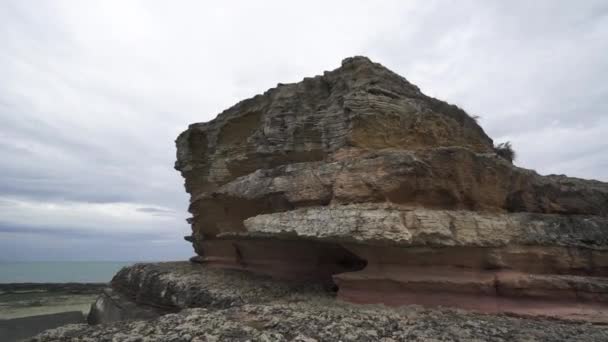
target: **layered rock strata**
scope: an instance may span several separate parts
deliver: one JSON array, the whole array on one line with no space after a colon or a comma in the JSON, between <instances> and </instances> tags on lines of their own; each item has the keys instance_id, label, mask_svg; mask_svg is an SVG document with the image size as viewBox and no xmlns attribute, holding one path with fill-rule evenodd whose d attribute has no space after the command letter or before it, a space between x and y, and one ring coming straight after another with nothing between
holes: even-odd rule
<instances>
[{"instance_id":1,"label":"layered rock strata","mask_svg":"<svg viewBox=\"0 0 608 342\"><path fill-rule=\"evenodd\" d=\"M213 267L242 269L288 279L317 280L337 284L339 298L362 303L445 305L490 312L510 312L586 319L608 306L608 183L561 176L542 176L533 171L520 168L496 154L492 142L475 120L460 108L422 94L419 89L400 76L362 56L344 60L340 68L295 84L282 85L227 109L210 122L193 124L177 138L177 168L184 176L186 189L191 196L192 243L198 256L195 260Z\"/></svg>"}]
</instances>

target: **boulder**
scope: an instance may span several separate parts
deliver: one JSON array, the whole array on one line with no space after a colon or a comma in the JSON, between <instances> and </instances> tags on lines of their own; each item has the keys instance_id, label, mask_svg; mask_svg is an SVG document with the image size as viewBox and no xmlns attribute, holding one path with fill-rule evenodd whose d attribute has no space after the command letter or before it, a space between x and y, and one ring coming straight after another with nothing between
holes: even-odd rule
<instances>
[{"instance_id":1,"label":"boulder","mask_svg":"<svg viewBox=\"0 0 608 342\"><path fill-rule=\"evenodd\" d=\"M292 301L302 297L330 297L331 288L315 283L310 284L277 280L271 277L215 268L207 268L195 263L183 262L163 262L161 263L144 263L131 265L120 270L113 278L109 288L105 289L92 305L87 320L89 324L94 325L136 320L151 320L167 314L178 312L187 308L202 307L209 309L220 309L258 303L272 302L277 300Z\"/></svg>"},{"instance_id":2,"label":"boulder","mask_svg":"<svg viewBox=\"0 0 608 342\"><path fill-rule=\"evenodd\" d=\"M346 58L338 69L292 84L283 84L225 110L210 122L193 124L177 138L177 161L174 167L182 173L190 200L192 235L188 237L198 255L191 260L212 267L246 270L278 278L324 282L337 285L339 299L361 303L444 305L489 312L506 312L541 315L551 312L560 317L591 317L608 306L608 183L554 175L546 176L516 166L500 154L478 123L461 108L425 95L406 79L364 57Z\"/></svg>"}]
</instances>

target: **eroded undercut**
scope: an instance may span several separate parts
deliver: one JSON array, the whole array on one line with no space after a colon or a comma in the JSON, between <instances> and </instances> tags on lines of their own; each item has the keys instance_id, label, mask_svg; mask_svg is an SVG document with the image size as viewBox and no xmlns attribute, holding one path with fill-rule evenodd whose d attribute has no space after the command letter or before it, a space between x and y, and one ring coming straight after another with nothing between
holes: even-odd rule
<instances>
[{"instance_id":1,"label":"eroded undercut","mask_svg":"<svg viewBox=\"0 0 608 342\"><path fill-rule=\"evenodd\" d=\"M288 280L321 282L337 289L337 299L364 304L380 303L390 306L417 304L427 306L451 306L488 313L508 312L517 314L557 316L563 318L575 318L583 316L587 319L604 321L608 300L608 282L603 277L608 273L608 252L574 253L566 248L551 248L536 246L516 246L493 248L431 247L411 247L369 246L357 244L342 244L304 240L238 239L222 240L207 240L204 244L205 256L199 260L211 267L238 269Z\"/></svg>"},{"instance_id":2,"label":"eroded undercut","mask_svg":"<svg viewBox=\"0 0 608 342\"><path fill-rule=\"evenodd\" d=\"M202 242L203 254L199 261L211 267L215 267L244 270L281 279L301 281L311 281L320 282L327 285L333 284L333 276L341 273L358 271L366 267L367 262L347 249L338 244L305 240L280 240L258 239L226 240L216 239Z\"/></svg>"}]
</instances>

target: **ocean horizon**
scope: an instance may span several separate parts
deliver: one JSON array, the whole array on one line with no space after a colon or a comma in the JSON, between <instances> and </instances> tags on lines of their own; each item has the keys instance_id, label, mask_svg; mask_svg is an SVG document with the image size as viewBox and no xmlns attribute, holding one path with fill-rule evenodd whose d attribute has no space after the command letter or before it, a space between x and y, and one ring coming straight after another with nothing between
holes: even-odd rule
<instances>
[{"instance_id":1,"label":"ocean horizon","mask_svg":"<svg viewBox=\"0 0 608 342\"><path fill-rule=\"evenodd\" d=\"M144 261L0 261L0 283L66 283L70 282L83 283L92 283L109 282L117 271L123 267Z\"/></svg>"}]
</instances>

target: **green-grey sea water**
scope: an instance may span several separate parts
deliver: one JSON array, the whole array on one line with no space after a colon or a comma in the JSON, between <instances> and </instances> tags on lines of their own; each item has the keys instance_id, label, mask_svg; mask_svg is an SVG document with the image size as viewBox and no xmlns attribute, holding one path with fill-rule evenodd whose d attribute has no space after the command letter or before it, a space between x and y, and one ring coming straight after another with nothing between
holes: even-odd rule
<instances>
[{"instance_id":1,"label":"green-grey sea water","mask_svg":"<svg viewBox=\"0 0 608 342\"><path fill-rule=\"evenodd\" d=\"M123 267L135 263L133 262L103 261L24 261L12 262L0 261L0 283L25 283L29 282L38 283L55 283L78 282L109 282L115 273Z\"/></svg>"}]
</instances>

